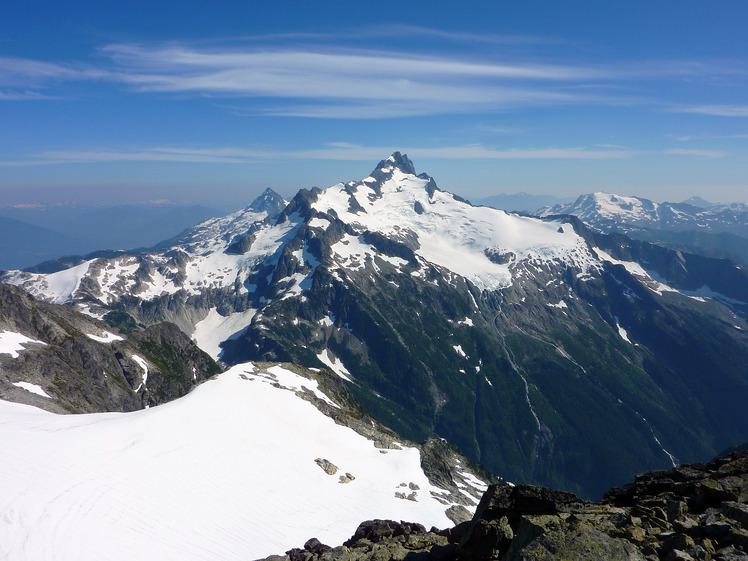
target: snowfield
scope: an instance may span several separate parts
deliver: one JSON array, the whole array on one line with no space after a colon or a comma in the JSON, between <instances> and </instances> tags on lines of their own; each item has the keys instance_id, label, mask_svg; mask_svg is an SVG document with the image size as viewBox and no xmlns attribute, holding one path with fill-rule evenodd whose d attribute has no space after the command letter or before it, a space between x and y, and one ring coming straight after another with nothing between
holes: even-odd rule
<instances>
[{"instance_id":1,"label":"snowfield","mask_svg":"<svg viewBox=\"0 0 748 561\"><path fill-rule=\"evenodd\" d=\"M383 168L383 172L391 173L391 177L381 185L381 198L370 198L372 191L366 187L358 187L352 196L345 189L350 186L342 183L330 187L321 193L313 207L320 212L333 212L344 221L362 230L377 231L394 238L405 232L413 233L420 244L415 253L426 262L436 264L470 280L482 289L495 290L511 285L513 278L510 264L525 259L553 260L558 259L586 270L595 260L590 254L583 239L570 227L511 214L488 207L475 207L455 199L451 193L437 190L430 196L427 190L429 180L406 173L396 168ZM352 269L358 268L349 261L358 262L360 267L377 252L371 246L346 240L333 246L333 250L341 259L341 263ZM513 255L513 261L499 265L487 258L486 249ZM354 197L363 211L350 210L350 197Z\"/></svg>"},{"instance_id":2,"label":"snowfield","mask_svg":"<svg viewBox=\"0 0 748 561\"><path fill-rule=\"evenodd\" d=\"M329 402L316 383L278 366L263 371L244 363L201 385L180 400L139 412L77 415L55 415L30 406L0 401L0 432L4 461L0 463L0 559L58 561L158 559L163 560L247 560L287 551L313 537L335 545L351 536L360 522L374 518L416 521L428 526L447 527L452 525L444 512L447 507L430 495L442 491L430 484L421 470L418 449L380 450L362 436L334 422L293 391L309 391ZM417 485L416 502L394 497L405 485L409 492ZM340 469L330 476L314 462L321 457ZM347 472L356 479L343 485L338 479Z\"/></svg>"}]
</instances>

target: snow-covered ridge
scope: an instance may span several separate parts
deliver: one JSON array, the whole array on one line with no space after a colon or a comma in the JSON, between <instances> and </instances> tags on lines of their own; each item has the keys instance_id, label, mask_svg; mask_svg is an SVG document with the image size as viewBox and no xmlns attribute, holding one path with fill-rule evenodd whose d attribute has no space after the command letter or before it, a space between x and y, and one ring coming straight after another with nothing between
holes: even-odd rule
<instances>
[{"instance_id":1,"label":"snow-covered ridge","mask_svg":"<svg viewBox=\"0 0 748 561\"><path fill-rule=\"evenodd\" d=\"M244 363L199 386L184 398L151 409L123 414L56 415L28 406L0 401L0 438L7 461L0 463L0 518L3 522L0 558L75 560L158 558L164 560L253 559L284 551L314 536L328 543L338 543L349 537L362 520L377 518L417 521L427 526L448 527L453 523L445 516L444 491L432 485L421 470L419 449L401 446L384 450L354 431L335 422L296 394L308 392L332 406L338 406L313 382L281 366L261 368ZM486 487L483 482L464 472L461 477L477 491ZM331 475L320 467L318 459L329 462L339 471ZM412 500L397 496L405 484ZM341 474L353 476L344 483Z\"/></svg>"},{"instance_id":2,"label":"snow-covered ridge","mask_svg":"<svg viewBox=\"0 0 748 561\"><path fill-rule=\"evenodd\" d=\"M287 220L276 228L266 228L269 217L267 211L255 212L248 208L225 217L206 220L173 240L161 250L141 255L125 255L109 259L99 258L86 261L74 267L50 274L39 274L14 271L5 274L2 281L21 286L37 298L56 303L67 303L95 286L94 295L105 305L115 303L122 295L135 295L144 300L151 300L165 294L172 294L182 290L190 294L199 294L206 289L232 287L238 282L240 289L250 270L276 251L282 244L281 239L298 225L299 221ZM257 232L250 251L233 255L227 251L236 237L253 231Z\"/></svg>"},{"instance_id":3,"label":"snow-covered ridge","mask_svg":"<svg viewBox=\"0 0 748 561\"><path fill-rule=\"evenodd\" d=\"M570 224L518 215L486 207L475 207L451 193L440 190L427 174L416 175L413 163L397 152L382 162L364 181L340 183L323 190L301 191L289 204L269 191L245 209L221 218L209 219L150 253L92 260L53 274L7 273L1 280L21 286L39 298L58 303L73 303L86 313L101 316L124 299L134 296L142 302L156 302L164 298L194 299L194 308L175 314L167 310L162 319L174 321L216 359L222 356L221 342L240 336L247 326L262 321L264 307L276 301L298 298L303 302L320 265L328 269L334 278L344 283L380 273L405 274L425 281L431 268L437 268L453 282L464 279L480 290L502 290L533 276L538 267L559 272L569 267L582 277L600 269L602 262ZM629 208L640 214L653 210L638 199L597 194L593 196L597 210L613 213L615 208ZM407 246L413 254L407 259L381 251L371 242L371 232ZM330 249L322 256L310 246L312 238L325 236ZM341 363L326 355L320 360L344 377L350 376Z\"/></svg>"},{"instance_id":4,"label":"snow-covered ridge","mask_svg":"<svg viewBox=\"0 0 748 561\"><path fill-rule=\"evenodd\" d=\"M433 179L425 175L416 176L411 162L398 154L381 163L371 176L360 182L340 183L320 192L311 207L320 214L334 212L338 218L361 232L368 230L397 238L409 235L418 245L416 252L423 262L438 265L470 280L482 289L495 290L512 284L512 265L523 260L558 260L583 268L588 267L593 259L581 238L570 228L485 207L474 207L451 194L437 189ZM284 245L306 220L296 213L278 223L270 220L267 211L256 212L248 208L225 217L210 219L174 239L160 251L142 255L126 255L110 259L97 259L51 274L7 273L3 280L23 287L36 296L57 303L64 303L86 295L97 297L104 305L112 305L124 295L135 295L145 301L182 291L194 296L210 289L233 289L240 293L251 293L257 287L247 280L258 267L272 265ZM335 246L336 263L341 267L354 267L372 259L374 249L354 239L353 244L344 242ZM290 279L288 296L301 295L303 277ZM317 216L306 219L308 226L325 229L330 221ZM243 250L231 251L243 235L251 238ZM489 255L500 254L512 255L511 261L499 263ZM305 250L301 260L314 269L313 256ZM404 263L389 260L397 268Z\"/></svg>"},{"instance_id":5,"label":"snow-covered ridge","mask_svg":"<svg viewBox=\"0 0 748 561\"><path fill-rule=\"evenodd\" d=\"M582 195L573 203L556 205L538 210L537 214L541 216L564 214L575 215L587 224L601 231L612 230L626 232L630 232L632 228L642 228L677 232L691 230L697 230L701 232L728 232L745 237L748 236L748 208L745 204L715 205L697 206L688 202L678 203L658 203L644 198L599 192Z\"/></svg>"},{"instance_id":6,"label":"snow-covered ridge","mask_svg":"<svg viewBox=\"0 0 748 561\"><path fill-rule=\"evenodd\" d=\"M333 212L343 221L362 231L375 231L395 239L406 236L417 241L418 247L414 252L426 262L441 266L471 281L482 289L494 290L511 285L513 265L524 260L558 260L586 270L594 260L584 241L571 227L512 214L487 207L475 207L447 192L429 188L433 183L432 178L405 173L399 167L385 167L378 170L386 173L383 181L369 177L358 184L338 184L322 192L312 206L315 210L325 213ZM348 265L352 250L336 244L333 248L342 265ZM358 263L373 259L374 249L361 244L358 250ZM491 253L513 256L507 263L498 263L490 258ZM353 198L357 205L350 204Z\"/></svg>"}]
</instances>

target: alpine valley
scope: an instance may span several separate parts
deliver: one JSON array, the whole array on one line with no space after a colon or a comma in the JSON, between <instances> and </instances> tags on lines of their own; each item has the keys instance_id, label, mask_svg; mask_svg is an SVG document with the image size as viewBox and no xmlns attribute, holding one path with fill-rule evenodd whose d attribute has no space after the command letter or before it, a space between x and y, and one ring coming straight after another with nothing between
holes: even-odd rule
<instances>
[{"instance_id":1,"label":"alpine valley","mask_svg":"<svg viewBox=\"0 0 748 561\"><path fill-rule=\"evenodd\" d=\"M98 322L78 332L133 331L121 345L119 365L132 391L142 379L139 358L157 367L157 353L146 356L145 337L170 321L191 337L199 348L231 370L164 408L194 407L223 384L239 395L243 378L272 377L274 368L293 369L336 388L395 440L421 442L434 437L444 439L468 458L509 481L545 485L592 498L646 470L705 460L731 445L748 440L748 271L732 261L690 253L589 228L574 216L531 217L476 205L438 188L434 178L417 173L409 158L395 151L365 179L301 191L288 203L270 189L246 208L228 216L208 220L147 251L106 253L54 262L26 271L6 271L0 278L42 301L78 311L78 322ZM71 402L49 376L37 372L31 382L60 403ZM43 333L12 329L23 336L44 342ZM46 352L31 341L25 354ZM326 392L334 407L342 404L336 393Z\"/></svg>"}]
</instances>

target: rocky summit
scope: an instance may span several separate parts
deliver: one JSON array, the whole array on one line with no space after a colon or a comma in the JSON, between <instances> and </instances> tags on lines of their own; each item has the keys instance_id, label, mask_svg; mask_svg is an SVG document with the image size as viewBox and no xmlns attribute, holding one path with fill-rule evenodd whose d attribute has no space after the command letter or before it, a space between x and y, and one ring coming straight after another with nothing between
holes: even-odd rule
<instances>
[{"instance_id":1,"label":"rocky summit","mask_svg":"<svg viewBox=\"0 0 748 561\"><path fill-rule=\"evenodd\" d=\"M609 490L600 502L586 502L570 493L533 486L493 485L486 491L472 520L442 531L433 528L428 531L421 525L387 520L375 520L362 523L352 537L341 546L331 547L312 538L301 548L289 550L285 555L268 557L266 561L346 561L363 560L476 561L568 561L692 561L697 560L748 561L748 451L736 451L717 458L713 462L684 465L669 471L662 470L641 474L630 484Z\"/></svg>"}]
</instances>

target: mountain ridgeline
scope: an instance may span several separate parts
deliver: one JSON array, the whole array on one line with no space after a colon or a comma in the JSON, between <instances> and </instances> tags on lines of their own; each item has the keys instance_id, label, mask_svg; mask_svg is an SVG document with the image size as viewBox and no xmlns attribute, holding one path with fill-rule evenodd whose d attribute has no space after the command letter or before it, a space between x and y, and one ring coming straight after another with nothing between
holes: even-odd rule
<instances>
[{"instance_id":1,"label":"mountain ridgeline","mask_svg":"<svg viewBox=\"0 0 748 561\"><path fill-rule=\"evenodd\" d=\"M608 233L623 233L632 238L656 243L674 248L715 257L727 257L735 260L744 266L748 266L748 206L738 203L728 205L710 203L697 197L693 197L681 203L658 203L639 197L623 196L598 192L579 196L573 203L561 203L538 210L540 216L567 214L577 216L587 225L598 231Z\"/></svg>"},{"instance_id":2,"label":"mountain ridgeline","mask_svg":"<svg viewBox=\"0 0 748 561\"><path fill-rule=\"evenodd\" d=\"M542 484L592 497L642 471L705 459L734 443L748 440L748 322L748 273L730 261L693 255L612 234L595 233L573 217L532 218L474 205L443 190L426 174L417 175L408 157L395 152L364 179L300 192L288 203L268 190L258 202L227 217L208 220L148 252L91 259L50 274L9 271L0 280L21 286L39 298L76 307L94 315L115 312L145 326L170 320L192 336L201 348L228 365L250 360L283 361L335 371L370 415L412 441L438 435L459 448L466 456L512 482Z\"/></svg>"}]
</instances>

